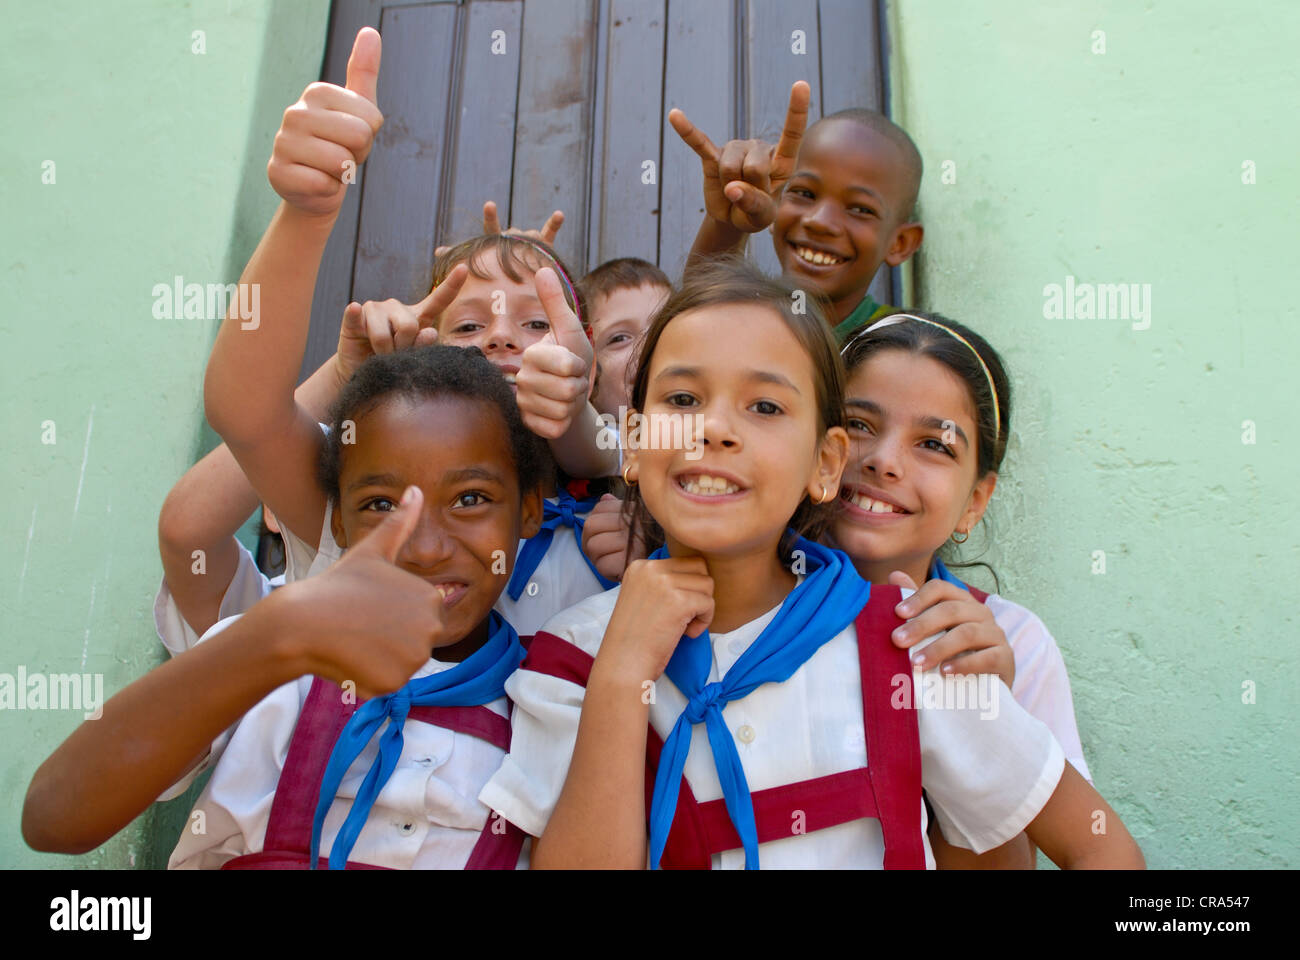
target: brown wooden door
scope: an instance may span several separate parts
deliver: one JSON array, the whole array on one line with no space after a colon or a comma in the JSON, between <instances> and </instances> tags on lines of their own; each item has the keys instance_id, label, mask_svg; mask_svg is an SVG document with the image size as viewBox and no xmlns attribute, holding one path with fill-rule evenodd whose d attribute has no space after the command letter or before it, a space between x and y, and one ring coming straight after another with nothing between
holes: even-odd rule
<instances>
[{"instance_id":1,"label":"brown wooden door","mask_svg":"<svg viewBox=\"0 0 1300 960\"><path fill-rule=\"evenodd\" d=\"M434 247L480 233L482 203L494 199L505 223L536 228L556 208L568 218L555 245L578 274L614 256L641 256L678 276L703 214L699 161L667 124L667 110L678 106L719 144L735 136L777 137L792 83L801 78L812 86L812 118L850 106L880 107L886 99L877 0L437 0L413 3L396 0L334 0L322 79L342 85L354 36L364 24L379 28L384 42L378 101L387 121L345 202L318 277L304 373L314 369L334 351L341 314L348 301L395 297L411 302L428 292ZM752 257L776 273L775 255L766 234L751 243ZM884 271L873 290L878 300L893 302Z\"/></svg>"}]
</instances>

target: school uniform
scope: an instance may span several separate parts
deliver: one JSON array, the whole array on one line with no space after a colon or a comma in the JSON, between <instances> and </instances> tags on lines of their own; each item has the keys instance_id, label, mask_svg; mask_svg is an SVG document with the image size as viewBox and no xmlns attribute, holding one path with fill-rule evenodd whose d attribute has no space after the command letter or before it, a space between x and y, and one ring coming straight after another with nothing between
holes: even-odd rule
<instances>
[{"instance_id":1,"label":"school uniform","mask_svg":"<svg viewBox=\"0 0 1300 960\"><path fill-rule=\"evenodd\" d=\"M237 567L219 607L218 620L241 614L284 582L284 575L268 579L257 566L251 553L236 540L238 552ZM171 655L175 656L193 647L200 637L183 618L169 588L167 581L163 579L155 599L153 610L156 631L160 640Z\"/></svg>"},{"instance_id":2,"label":"school uniform","mask_svg":"<svg viewBox=\"0 0 1300 960\"><path fill-rule=\"evenodd\" d=\"M1010 692L1019 704L1048 727L1064 750L1066 758L1087 781L1093 782L1084 757L1074 711L1068 674L1059 646L1041 620L1030 610L997 594L990 594L970 586L951 574L937 558L931 566L930 579L944 579L964 588L988 607L995 621L1005 634L1015 659L1015 678Z\"/></svg>"},{"instance_id":3,"label":"school uniform","mask_svg":"<svg viewBox=\"0 0 1300 960\"><path fill-rule=\"evenodd\" d=\"M172 869L304 869L311 863L310 844L322 777L339 736L357 708L335 684L306 675L276 689L215 740L206 760L158 798L165 801L183 793L203 770L212 768L212 773L167 864ZM499 820L490 820L490 811L475 797L500 764L509 745L508 701L502 697L477 707L411 707L403 725L400 755L390 778L383 785L347 858L348 866L402 869L452 868L508 868L523 864L523 835ZM378 733L345 770L321 827L318 864L327 859L380 748ZM412 678L427 677L458 666L430 659ZM202 639L206 641L238 618L230 618L215 625Z\"/></svg>"},{"instance_id":4,"label":"school uniform","mask_svg":"<svg viewBox=\"0 0 1300 960\"><path fill-rule=\"evenodd\" d=\"M552 525L553 529L537 535L547 541L537 566L524 577L519 570L530 540L520 539L513 574L493 607L523 635L531 635L554 615L588 597L607 589L613 583L600 577L581 548L581 522L596 500L577 501L577 508L563 509L565 497L546 499L547 516L562 514ZM327 508L321 532L319 549L314 549L286 528L282 532L285 544L286 583L320 573L339 559L344 551L333 538L330 522L333 502Z\"/></svg>"},{"instance_id":5,"label":"school uniform","mask_svg":"<svg viewBox=\"0 0 1300 960\"><path fill-rule=\"evenodd\" d=\"M926 833L927 815L920 791L925 790L947 840L982 853L1014 838L1039 813L1060 780L1065 756L1049 729L1022 709L999 680L986 678L996 696L996 717L977 707L896 709L900 693L922 703L908 655L890 642L889 633L901 622L892 610L906 593L890 585L875 585L854 620L820 645L785 681L764 683L722 707L721 716L737 753L754 812L758 856L763 868L934 868ZM535 637L522 667L505 684L514 705L512 751L479 795L483 803L535 837L544 831L564 784L576 739L586 680L618 597L618 589L592 597L552 619ZM705 722L691 726L681 788L661 865L737 868L747 865L738 826L729 811ZM656 684L649 710L647 777L648 797L671 735L689 700L666 673ZM705 692L721 681L784 608L779 607L731 632L707 635L711 653ZM926 682L951 695L960 680L933 672Z\"/></svg>"}]
</instances>

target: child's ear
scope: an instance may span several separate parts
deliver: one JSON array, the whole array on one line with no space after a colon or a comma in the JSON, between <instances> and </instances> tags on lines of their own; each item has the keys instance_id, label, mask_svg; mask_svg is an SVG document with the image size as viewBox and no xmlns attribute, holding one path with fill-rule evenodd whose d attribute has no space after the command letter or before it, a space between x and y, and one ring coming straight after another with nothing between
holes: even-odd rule
<instances>
[{"instance_id":1,"label":"child's ear","mask_svg":"<svg viewBox=\"0 0 1300 960\"><path fill-rule=\"evenodd\" d=\"M543 506L544 500L541 487L535 487L531 490L525 491L521 498L521 526L520 535L522 539L528 539L536 535L540 530L543 519Z\"/></svg>"},{"instance_id":2,"label":"child's ear","mask_svg":"<svg viewBox=\"0 0 1300 960\"><path fill-rule=\"evenodd\" d=\"M625 483L629 486L634 485L637 481L639 470L638 457L634 446L627 443L627 438L623 438L625 445L622 471L621 475Z\"/></svg>"},{"instance_id":3,"label":"child's ear","mask_svg":"<svg viewBox=\"0 0 1300 960\"><path fill-rule=\"evenodd\" d=\"M330 525L333 538L340 548L347 549L348 545L345 531L338 502L333 500L330 505Z\"/></svg>"},{"instance_id":4,"label":"child's ear","mask_svg":"<svg viewBox=\"0 0 1300 960\"><path fill-rule=\"evenodd\" d=\"M966 509L955 531L962 533L969 533L979 522L994 492L998 477L996 472L991 471L977 482L968 500Z\"/></svg>"},{"instance_id":5,"label":"child's ear","mask_svg":"<svg viewBox=\"0 0 1300 960\"><path fill-rule=\"evenodd\" d=\"M920 222L907 222L896 229L890 243L889 249L885 257L885 262L894 267L901 265L913 255L922 243L924 228Z\"/></svg>"},{"instance_id":6,"label":"child's ear","mask_svg":"<svg viewBox=\"0 0 1300 960\"><path fill-rule=\"evenodd\" d=\"M830 428L821 443L816 467L807 487L809 497L815 502L823 503L828 502L838 494L840 481L849 457L850 441L845 429L838 426Z\"/></svg>"}]
</instances>

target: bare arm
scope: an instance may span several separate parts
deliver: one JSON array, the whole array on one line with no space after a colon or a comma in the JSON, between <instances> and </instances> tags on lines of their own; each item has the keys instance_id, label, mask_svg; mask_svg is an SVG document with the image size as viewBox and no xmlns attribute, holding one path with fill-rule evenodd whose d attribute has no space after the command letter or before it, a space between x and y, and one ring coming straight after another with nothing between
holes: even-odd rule
<instances>
[{"instance_id":1,"label":"bare arm","mask_svg":"<svg viewBox=\"0 0 1300 960\"><path fill-rule=\"evenodd\" d=\"M312 546L317 545L326 498L314 483L314 467L322 439L314 417L295 401L294 387L308 332L312 299L321 257L354 171L366 158L383 119L375 103L380 54L379 35L368 27L358 33L349 64L347 88L321 83L310 84L298 102L286 110L268 169L268 178L283 201L240 279L258 294L258 316L249 324L233 308L220 329L207 370L205 385L206 414L256 489L281 522Z\"/></svg>"},{"instance_id":2,"label":"bare arm","mask_svg":"<svg viewBox=\"0 0 1300 960\"><path fill-rule=\"evenodd\" d=\"M1061 869L1145 869L1145 861L1139 848L1116 813L1087 781L1067 761L1060 781L1048 802L1024 832Z\"/></svg>"},{"instance_id":3,"label":"bare arm","mask_svg":"<svg viewBox=\"0 0 1300 960\"><path fill-rule=\"evenodd\" d=\"M214 346L205 381L205 406L208 420L224 440L254 489L282 523L313 547L317 545L327 499L315 482L315 464L324 441L315 416L296 402L294 385L305 346L317 269L334 219L310 218L283 203L241 277L241 283L258 284L261 291L261 321L256 329L243 331L238 315L226 318ZM338 373L321 373L333 377L338 390Z\"/></svg>"},{"instance_id":4,"label":"bare arm","mask_svg":"<svg viewBox=\"0 0 1300 960\"><path fill-rule=\"evenodd\" d=\"M37 770L27 794L22 821L23 839L36 850L77 854L87 852L117 833L204 756L214 739L273 689L298 675L278 638L283 635L277 620L284 601L274 595L216 637L167 662L110 699L99 718L85 721Z\"/></svg>"},{"instance_id":5,"label":"bare arm","mask_svg":"<svg viewBox=\"0 0 1300 960\"><path fill-rule=\"evenodd\" d=\"M266 598L226 629L132 683L105 704L101 716L86 721L37 769L27 793L22 820L23 839L36 850L79 854L94 848L124 827L205 755L213 739L273 690L299 676L314 674L337 681L353 680L361 698L397 690L429 657L431 648L445 639L439 592L424 580L395 566L395 558L421 517L424 496L414 487L398 507L323 575L290 585Z\"/></svg>"},{"instance_id":6,"label":"bare arm","mask_svg":"<svg viewBox=\"0 0 1300 960\"><path fill-rule=\"evenodd\" d=\"M612 444L601 446L597 439L605 429L599 421L599 414L588 401L580 410L568 430L559 437L548 442L555 461L569 476L587 479L610 476L617 476L619 464L618 448Z\"/></svg>"},{"instance_id":7,"label":"bare arm","mask_svg":"<svg viewBox=\"0 0 1300 960\"><path fill-rule=\"evenodd\" d=\"M236 572L240 552L234 533L261 504L256 492L225 443L219 445L186 472L168 494L159 516L159 547L167 586L183 619L200 636L218 621L221 604ZM299 387L296 394L298 404L314 418L323 418L338 386L332 359ZM196 567L196 551L202 551L203 564Z\"/></svg>"},{"instance_id":8,"label":"bare arm","mask_svg":"<svg viewBox=\"0 0 1300 960\"><path fill-rule=\"evenodd\" d=\"M531 864L535 868L609 868L642 869L646 863L645 757L649 706L642 702L642 678L623 673L598 658L591 673L582 710L577 740L566 783L542 837L535 842Z\"/></svg>"}]
</instances>

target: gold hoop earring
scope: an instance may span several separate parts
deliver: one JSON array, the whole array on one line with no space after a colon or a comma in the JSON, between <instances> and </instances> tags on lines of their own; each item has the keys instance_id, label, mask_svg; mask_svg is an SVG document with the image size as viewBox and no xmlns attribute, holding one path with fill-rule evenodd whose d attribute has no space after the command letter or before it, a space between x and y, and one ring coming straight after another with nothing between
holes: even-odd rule
<instances>
[{"instance_id":1,"label":"gold hoop earring","mask_svg":"<svg viewBox=\"0 0 1300 960\"><path fill-rule=\"evenodd\" d=\"M625 464L625 465L622 471L622 478L625 484L630 487L635 484L635 481L629 481L627 475L628 471L633 464Z\"/></svg>"},{"instance_id":2,"label":"gold hoop earring","mask_svg":"<svg viewBox=\"0 0 1300 960\"><path fill-rule=\"evenodd\" d=\"M820 505L827 503L830 498L825 484L820 482L821 492L821 496L817 502Z\"/></svg>"},{"instance_id":3,"label":"gold hoop earring","mask_svg":"<svg viewBox=\"0 0 1300 960\"><path fill-rule=\"evenodd\" d=\"M969 533L967 532L961 534L960 539L957 533L954 533L951 537L952 541L957 544L964 544L969 538Z\"/></svg>"}]
</instances>

